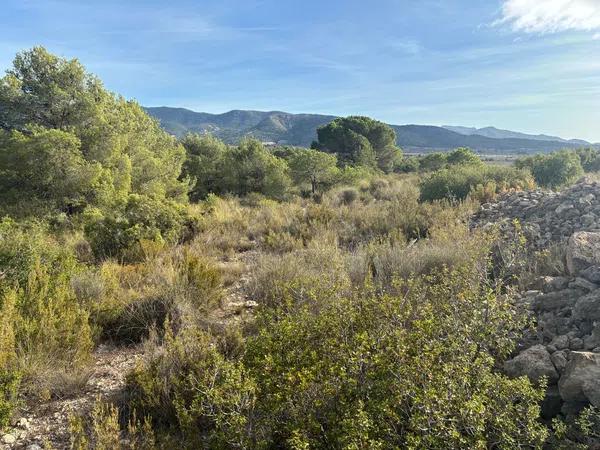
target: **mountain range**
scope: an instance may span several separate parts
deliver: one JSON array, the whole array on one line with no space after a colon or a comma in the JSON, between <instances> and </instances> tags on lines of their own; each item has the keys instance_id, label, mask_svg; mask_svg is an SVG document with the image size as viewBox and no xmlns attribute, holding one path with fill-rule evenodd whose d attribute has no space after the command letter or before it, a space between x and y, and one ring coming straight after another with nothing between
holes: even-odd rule
<instances>
[{"instance_id":1,"label":"mountain range","mask_svg":"<svg viewBox=\"0 0 600 450\"><path fill-rule=\"evenodd\" d=\"M231 144L239 142L243 137L251 136L266 142L308 147L315 138L317 128L334 120L337 116L314 114L294 114L278 111L233 110L222 114L215 114L196 112L183 108L159 107L148 107L146 112L158 119L162 127L173 135L182 136L189 132L210 133ZM424 152L436 150L447 150L459 147L468 147L482 153L511 154L545 152L566 148L577 148L587 146L600 148L600 144L594 144L581 140L567 140L559 137L542 135L533 135L489 127L480 129L454 126L390 125L396 132L398 145L406 151L413 152Z\"/></svg>"}]
</instances>

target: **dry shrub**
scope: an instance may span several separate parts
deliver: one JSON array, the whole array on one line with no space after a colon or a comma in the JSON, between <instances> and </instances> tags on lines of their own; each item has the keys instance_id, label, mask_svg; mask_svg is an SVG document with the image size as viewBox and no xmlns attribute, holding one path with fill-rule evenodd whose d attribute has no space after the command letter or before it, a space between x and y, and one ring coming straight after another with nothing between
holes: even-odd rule
<instances>
[{"instance_id":1,"label":"dry shrub","mask_svg":"<svg viewBox=\"0 0 600 450\"><path fill-rule=\"evenodd\" d=\"M354 203L359 197L359 192L354 188L346 188L341 191L339 195L339 202L345 205L350 205Z\"/></svg>"},{"instance_id":2,"label":"dry shrub","mask_svg":"<svg viewBox=\"0 0 600 450\"><path fill-rule=\"evenodd\" d=\"M195 241L194 246L202 248L204 253L209 253L219 257L226 256L231 258L233 253L238 253L252 250L265 241L265 237L284 233L294 234L294 228L302 220L304 213L300 202L279 203L271 200L263 199L256 202L251 205L242 205L239 200L231 199L218 199L212 198L209 207L202 217L202 229Z\"/></svg>"},{"instance_id":3,"label":"dry shrub","mask_svg":"<svg viewBox=\"0 0 600 450\"><path fill-rule=\"evenodd\" d=\"M293 236L291 233L285 231L283 232L269 232L264 238L263 248L268 251L281 254L290 252L302 248L303 244L302 239Z\"/></svg>"},{"instance_id":4,"label":"dry shrub","mask_svg":"<svg viewBox=\"0 0 600 450\"><path fill-rule=\"evenodd\" d=\"M88 311L77 301L66 276L51 277L46 268L38 264L32 268L27 286L20 290L10 290L5 293L3 302L14 302L17 306L14 318L16 365L22 376L22 386L27 394L37 398L45 399L67 395L83 385L93 345L92 332L88 320Z\"/></svg>"},{"instance_id":5,"label":"dry shrub","mask_svg":"<svg viewBox=\"0 0 600 450\"><path fill-rule=\"evenodd\" d=\"M373 282L379 289L387 292L392 291L399 280L408 279L415 276L431 274L443 268L454 268L465 264L469 261L479 260L481 264L481 270L485 270L485 254L487 246L485 237L470 233L465 229L457 228L447 236L439 235L431 239L420 241L414 241L408 245L391 242L375 243L362 247L349 257L347 265L348 274L354 286L362 286L366 283Z\"/></svg>"},{"instance_id":6,"label":"dry shrub","mask_svg":"<svg viewBox=\"0 0 600 450\"><path fill-rule=\"evenodd\" d=\"M261 255L256 262L252 270L250 289L250 295L262 305L270 307L286 306L283 302L290 301L295 305L320 301L326 301L329 296L341 295L350 289L350 281L344 269L344 254L335 246L313 242L308 248L281 255Z\"/></svg>"},{"instance_id":7,"label":"dry shrub","mask_svg":"<svg viewBox=\"0 0 600 450\"><path fill-rule=\"evenodd\" d=\"M93 320L102 331L102 336L116 343L128 343L137 342L148 337L149 330L155 327L162 329L166 319L170 317L175 327L180 327L183 320L195 320L220 304L223 293L221 273L215 263L207 257L195 253L189 248L178 247L146 259L145 264L131 265L120 265L113 262L106 262L96 274L87 274L76 281L77 290L82 298L89 298L91 291L98 301L90 303Z\"/></svg>"},{"instance_id":8,"label":"dry shrub","mask_svg":"<svg viewBox=\"0 0 600 450\"><path fill-rule=\"evenodd\" d=\"M99 397L88 417L71 414L69 418L69 429L71 445L70 449L77 450L151 450L157 448L154 432L149 420L138 421L133 414L126 427L122 429L120 421L120 411L116 406L103 402Z\"/></svg>"}]
</instances>

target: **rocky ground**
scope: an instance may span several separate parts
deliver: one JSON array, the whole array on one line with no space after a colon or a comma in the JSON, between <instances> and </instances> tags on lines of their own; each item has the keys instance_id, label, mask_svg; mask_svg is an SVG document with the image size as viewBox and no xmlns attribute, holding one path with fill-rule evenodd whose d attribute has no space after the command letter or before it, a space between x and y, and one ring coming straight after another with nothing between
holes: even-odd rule
<instances>
[{"instance_id":1,"label":"rocky ground","mask_svg":"<svg viewBox=\"0 0 600 450\"><path fill-rule=\"evenodd\" d=\"M73 413L79 416L88 414L99 399L109 401L118 397L125 385L125 378L143 356L143 345L129 347L100 345L93 354L93 363L89 377L83 388L69 398L55 399L45 403L25 405L21 410L10 428L0 433L0 450L11 449L39 450L44 449L61 450L70 448L69 417ZM220 325L240 320L247 316L257 304L245 297L246 285L249 281L247 273L242 273L236 281L226 289L224 299L221 305L210 313L207 319L211 324ZM244 267L246 262L242 261Z\"/></svg>"},{"instance_id":2,"label":"rocky ground","mask_svg":"<svg viewBox=\"0 0 600 450\"><path fill-rule=\"evenodd\" d=\"M496 202L484 204L473 219L473 226L482 226L518 219L526 228L530 244L541 249L557 243L565 243L576 231L587 231L600 232L600 183L587 180L583 180L570 188L559 193L548 191L537 190L511 193L503 196Z\"/></svg>"},{"instance_id":3,"label":"rocky ground","mask_svg":"<svg viewBox=\"0 0 600 450\"><path fill-rule=\"evenodd\" d=\"M484 205L473 221L474 226L486 226L493 223L508 223L517 218L522 224L530 244L537 249L544 249L555 244L563 248L564 260L556 265L565 267L565 273L559 276L539 276L530 290L521 294L519 301L537 321L534 332L524 337L517 355L506 363L504 369L511 376L526 376L535 381L543 377L547 378L549 386L543 408L544 418L551 418L561 413L566 415L577 412L587 405L600 406L600 184L584 180L571 188L559 193L538 191L515 193L503 196L497 203Z\"/></svg>"},{"instance_id":4,"label":"rocky ground","mask_svg":"<svg viewBox=\"0 0 600 450\"><path fill-rule=\"evenodd\" d=\"M20 416L15 422L13 427L5 431L1 438L0 448L35 450L45 448L62 449L69 448L68 418L70 414L84 414L90 411L98 397L109 399L117 395L124 385L126 374L135 366L136 362L141 356L141 349L137 347L116 347L100 346L93 355L94 361L92 372L84 388L71 398L57 399L37 405L29 405L20 412Z\"/></svg>"}]
</instances>

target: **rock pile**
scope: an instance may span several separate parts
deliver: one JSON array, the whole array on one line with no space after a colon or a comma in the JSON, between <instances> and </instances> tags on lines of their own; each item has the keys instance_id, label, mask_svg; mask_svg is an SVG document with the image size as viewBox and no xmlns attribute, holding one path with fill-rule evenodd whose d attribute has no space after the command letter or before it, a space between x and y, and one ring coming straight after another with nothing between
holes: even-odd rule
<instances>
[{"instance_id":1,"label":"rock pile","mask_svg":"<svg viewBox=\"0 0 600 450\"><path fill-rule=\"evenodd\" d=\"M566 257L563 263L568 270L561 276L543 276L536 282L535 289L521 294L519 301L536 318L537 328L532 334L524 337L518 355L505 363L504 370L510 376L528 376L533 382L545 377L548 381L549 387L543 407L543 417L550 418L560 413L567 414L576 412L590 404L600 407L600 183L583 181L560 193L536 191L509 194L501 198L497 203L484 205L473 221L474 225L479 226L517 219L522 223L529 241L535 248L542 249L554 244L564 245Z\"/></svg>"},{"instance_id":2,"label":"rock pile","mask_svg":"<svg viewBox=\"0 0 600 450\"><path fill-rule=\"evenodd\" d=\"M516 219L527 225L525 229L529 242L537 248L545 248L554 243L564 242L574 233L578 231L589 231L600 232L600 183L583 180L572 187L559 193L537 190L512 193L503 196L495 203L482 205L481 209L473 219L473 226L482 226L488 224L501 222L510 219Z\"/></svg>"}]
</instances>

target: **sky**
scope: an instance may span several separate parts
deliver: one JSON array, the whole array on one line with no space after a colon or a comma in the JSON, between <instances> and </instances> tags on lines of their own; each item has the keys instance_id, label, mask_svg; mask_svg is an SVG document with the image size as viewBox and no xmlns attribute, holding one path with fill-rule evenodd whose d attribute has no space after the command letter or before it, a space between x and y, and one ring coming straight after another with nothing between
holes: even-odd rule
<instances>
[{"instance_id":1,"label":"sky","mask_svg":"<svg viewBox=\"0 0 600 450\"><path fill-rule=\"evenodd\" d=\"M9 68L16 52L40 45L65 58L77 58L111 90L148 106L173 106L217 114L233 109L275 110L342 115L366 115L394 124L486 126L600 142L600 0L253 0L2 0L0 15L0 72Z\"/></svg>"}]
</instances>

